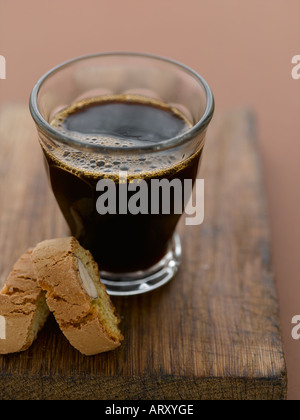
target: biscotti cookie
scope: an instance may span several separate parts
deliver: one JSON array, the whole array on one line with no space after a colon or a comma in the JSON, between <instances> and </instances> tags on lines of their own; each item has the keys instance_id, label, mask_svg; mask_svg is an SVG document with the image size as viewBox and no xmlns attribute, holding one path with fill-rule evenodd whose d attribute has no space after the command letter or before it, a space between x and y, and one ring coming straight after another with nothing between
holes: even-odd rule
<instances>
[{"instance_id":1,"label":"biscotti cookie","mask_svg":"<svg viewBox=\"0 0 300 420\"><path fill-rule=\"evenodd\" d=\"M36 278L31 258L32 250L30 250L17 261L0 294L0 354L7 354L24 351L28 349L37 337L38 333L45 323L50 312L46 303L45 293L38 284Z\"/></svg>"},{"instance_id":2,"label":"biscotti cookie","mask_svg":"<svg viewBox=\"0 0 300 420\"><path fill-rule=\"evenodd\" d=\"M113 350L119 346L123 338L118 326L120 321L104 285L100 281L98 266L89 251L84 250L75 238L56 239L42 242L34 249L32 258L39 285L46 291L46 298L48 306L53 313L62 331L71 344L82 353L89 356L108 351Z\"/></svg>"}]
</instances>

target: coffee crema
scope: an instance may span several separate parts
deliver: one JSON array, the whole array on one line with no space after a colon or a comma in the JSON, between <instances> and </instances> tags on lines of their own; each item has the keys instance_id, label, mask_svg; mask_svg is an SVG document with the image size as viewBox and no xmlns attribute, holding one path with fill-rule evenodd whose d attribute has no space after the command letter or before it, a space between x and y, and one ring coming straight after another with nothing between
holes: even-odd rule
<instances>
[{"instance_id":1,"label":"coffee crema","mask_svg":"<svg viewBox=\"0 0 300 420\"><path fill-rule=\"evenodd\" d=\"M136 173L140 176L154 172L164 171L182 160L182 156L173 152L166 151L162 156L150 155L141 153L129 156L131 147L136 147L155 144L177 136L189 130L193 126L186 117L175 108L156 100L133 95L115 95L94 98L78 102L54 116L51 125L63 134L87 144L121 149L121 153L110 155L100 155L91 151L87 153L73 149L67 146L62 146L51 151L52 155L72 171L83 171L93 176L99 176L114 177L119 171L127 171L135 177Z\"/></svg>"}]
</instances>

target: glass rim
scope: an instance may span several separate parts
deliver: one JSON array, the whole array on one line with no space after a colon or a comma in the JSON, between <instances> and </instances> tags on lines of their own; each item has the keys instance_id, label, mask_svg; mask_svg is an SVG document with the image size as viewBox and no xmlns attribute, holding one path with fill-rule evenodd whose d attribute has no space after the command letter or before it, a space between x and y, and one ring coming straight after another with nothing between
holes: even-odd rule
<instances>
[{"instance_id":1,"label":"glass rim","mask_svg":"<svg viewBox=\"0 0 300 420\"><path fill-rule=\"evenodd\" d=\"M177 147L189 141L205 130L209 124L213 116L215 104L212 90L204 78L195 71L187 66L175 60L152 54L133 52L107 52L105 53L91 54L78 57L67 61L53 68L44 75L35 85L31 93L29 106L32 117L39 128L47 135L51 138L66 145L79 149L105 153L114 152L130 153L139 152L153 152L166 150ZM200 120L188 130L181 134L154 144L148 145L135 146L125 149L121 147L106 146L97 144L89 144L83 140L77 139L59 131L49 124L42 115L38 106L38 96L43 85L51 76L63 69L75 63L91 59L110 56L121 57L127 56L138 57L155 60L162 61L177 67L194 78L204 89L206 96L206 108Z\"/></svg>"}]
</instances>

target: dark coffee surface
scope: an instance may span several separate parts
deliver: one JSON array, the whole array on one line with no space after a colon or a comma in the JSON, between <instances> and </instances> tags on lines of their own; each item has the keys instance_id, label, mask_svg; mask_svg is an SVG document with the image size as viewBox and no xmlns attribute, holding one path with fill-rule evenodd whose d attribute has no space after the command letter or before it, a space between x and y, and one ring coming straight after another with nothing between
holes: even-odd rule
<instances>
[{"instance_id":1,"label":"dark coffee surface","mask_svg":"<svg viewBox=\"0 0 300 420\"><path fill-rule=\"evenodd\" d=\"M164 109L148 104L132 102L115 102L104 102L94 103L77 110L77 111L68 115L64 121L63 126L65 130L89 135L106 135L116 137L120 139L133 139L145 142L150 142L155 143L172 138L189 128L184 120L169 109Z\"/></svg>"}]
</instances>

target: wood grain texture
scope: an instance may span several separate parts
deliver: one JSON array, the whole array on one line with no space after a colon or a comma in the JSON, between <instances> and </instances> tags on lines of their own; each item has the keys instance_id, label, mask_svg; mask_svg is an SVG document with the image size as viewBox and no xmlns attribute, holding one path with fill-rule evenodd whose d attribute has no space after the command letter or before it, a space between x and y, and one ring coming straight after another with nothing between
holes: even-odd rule
<instances>
[{"instance_id":1,"label":"wood grain texture","mask_svg":"<svg viewBox=\"0 0 300 420\"><path fill-rule=\"evenodd\" d=\"M125 336L125 343L114 352L91 357L84 357L70 346L51 317L35 343L29 350L21 354L0 357L0 399L239 399L286 399L286 370L279 323L277 298L270 249L270 237L260 161L250 112L243 110L215 117L208 136L200 177L205 179L205 223L199 227L186 227L182 221L180 228L183 241L184 261L179 273L171 283L159 290L142 296L112 299L122 318L121 328ZM26 249L41 240L68 235L68 231L48 185L42 162L42 156L33 124L26 108L19 106L5 107L0 116L0 284L4 282L14 263Z\"/></svg>"}]
</instances>

